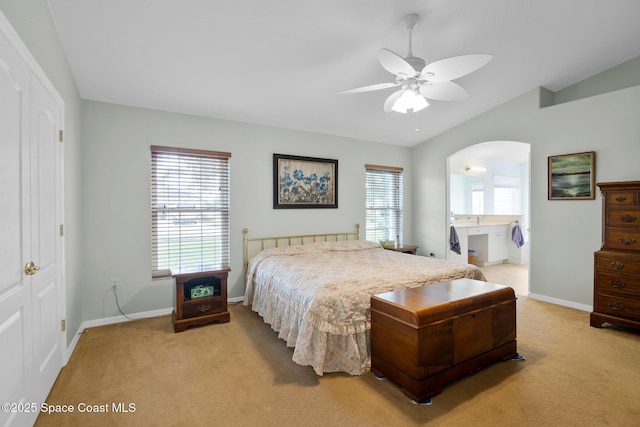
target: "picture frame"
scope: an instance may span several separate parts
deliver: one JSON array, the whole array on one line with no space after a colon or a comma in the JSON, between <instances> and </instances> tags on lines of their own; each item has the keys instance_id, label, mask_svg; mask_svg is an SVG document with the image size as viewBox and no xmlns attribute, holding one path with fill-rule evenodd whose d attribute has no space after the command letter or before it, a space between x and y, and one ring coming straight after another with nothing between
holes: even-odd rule
<instances>
[{"instance_id":1,"label":"picture frame","mask_svg":"<svg viewBox=\"0 0 640 427\"><path fill-rule=\"evenodd\" d=\"M596 157L594 151L551 156L548 157L548 200L590 200L595 199L595 173Z\"/></svg>"},{"instance_id":2,"label":"picture frame","mask_svg":"<svg viewBox=\"0 0 640 427\"><path fill-rule=\"evenodd\" d=\"M273 209L320 208L338 208L338 160L280 154L273 154Z\"/></svg>"}]
</instances>

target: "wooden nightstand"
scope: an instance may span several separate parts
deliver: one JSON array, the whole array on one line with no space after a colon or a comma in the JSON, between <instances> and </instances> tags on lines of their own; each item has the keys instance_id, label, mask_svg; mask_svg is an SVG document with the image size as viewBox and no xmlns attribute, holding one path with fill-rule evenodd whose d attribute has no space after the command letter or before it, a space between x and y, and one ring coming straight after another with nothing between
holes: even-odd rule
<instances>
[{"instance_id":1,"label":"wooden nightstand","mask_svg":"<svg viewBox=\"0 0 640 427\"><path fill-rule=\"evenodd\" d=\"M389 248L384 248L391 250L404 253L416 255L416 252L418 247L417 246L407 245L403 245L405 246Z\"/></svg>"},{"instance_id":2,"label":"wooden nightstand","mask_svg":"<svg viewBox=\"0 0 640 427\"><path fill-rule=\"evenodd\" d=\"M191 326L202 325L213 322L225 323L230 321L230 314L227 310L227 280L229 269L214 271L174 275L176 288L176 303L172 318L175 332L181 332Z\"/></svg>"}]
</instances>

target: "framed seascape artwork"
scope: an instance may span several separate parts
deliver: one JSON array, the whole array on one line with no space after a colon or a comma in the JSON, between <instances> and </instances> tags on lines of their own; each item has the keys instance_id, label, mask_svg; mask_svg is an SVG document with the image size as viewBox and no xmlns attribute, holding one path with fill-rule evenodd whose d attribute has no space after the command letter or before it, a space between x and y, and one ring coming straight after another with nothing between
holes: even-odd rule
<instances>
[{"instance_id":1,"label":"framed seascape artwork","mask_svg":"<svg viewBox=\"0 0 640 427\"><path fill-rule=\"evenodd\" d=\"M338 208L338 160L307 157L278 154L273 154L273 209L302 208Z\"/></svg>"},{"instance_id":2,"label":"framed seascape artwork","mask_svg":"<svg viewBox=\"0 0 640 427\"><path fill-rule=\"evenodd\" d=\"M553 156L548 156L548 200L586 200L595 198L595 152L586 152Z\"/></svg>"}]
</instances>

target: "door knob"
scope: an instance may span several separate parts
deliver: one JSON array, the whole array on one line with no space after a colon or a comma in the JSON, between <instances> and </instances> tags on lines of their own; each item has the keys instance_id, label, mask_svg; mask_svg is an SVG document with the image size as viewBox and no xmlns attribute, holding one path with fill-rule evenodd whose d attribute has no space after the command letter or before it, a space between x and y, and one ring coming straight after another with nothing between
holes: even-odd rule
<instances>
[{"instance_id":1,"label":"door knob","mask_svg":"<svg viewBox=\"0 0 640 427\"><path fill-rule=\"evenodd\" d=\"M29 275L33 275L41 268L37 266L31 261L25 265L24 270L25 274L31 276Z\"/></svg>"}]
</instances>

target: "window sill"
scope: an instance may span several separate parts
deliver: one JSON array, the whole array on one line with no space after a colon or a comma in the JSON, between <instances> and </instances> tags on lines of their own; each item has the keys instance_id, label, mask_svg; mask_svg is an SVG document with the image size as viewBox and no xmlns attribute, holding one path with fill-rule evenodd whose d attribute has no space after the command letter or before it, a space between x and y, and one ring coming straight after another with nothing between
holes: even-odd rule
<instances>
[{"instance_id":1,"label":"window sill","mask_svg":"<svg viewBox=\"0 0 640 427\"><path fill-rule=\"evenodd\" d=\"M171 271L169 270L159 270L157 271L153 271L152 274L152 280L159 279L170 278L173 276Z\"/></svg>"}]
</instances>

